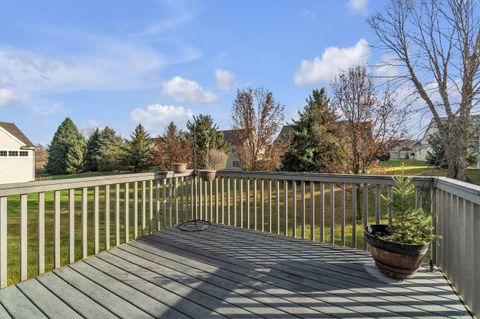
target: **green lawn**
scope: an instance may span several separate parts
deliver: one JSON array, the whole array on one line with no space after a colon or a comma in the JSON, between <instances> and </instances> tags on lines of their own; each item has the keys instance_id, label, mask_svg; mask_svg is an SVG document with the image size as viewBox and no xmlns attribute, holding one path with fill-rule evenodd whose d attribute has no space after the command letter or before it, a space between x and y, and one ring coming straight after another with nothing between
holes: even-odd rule
<instances>
[{"instance_id":1,"label":"green lawn","mask_svg":"<svg viewBox=\"0 0 480 319\"><path fill-rule=\"evenodd\" d=\"M8 196L8 281L10 285L19 281L19 258L20 254L19 221L19 196ZM37 276L38 226L38 209L37 194L28 195L28 277ZM359 188L357 219L353 221L351 186L347 186L345 205L345 244L351 247L353 242L352 225L356 224L357 248L363 249L363 192ZM330 242L330 222L333 216L334 222L333 230L335 242L340 243L341 228L340 223L340 189L335 186L334 214L330 213L330 185L325 185L324 218L324 242ZM46 192L46 233L46 271L53 269L53 239L54 233L53 192ZM257 185L257 220L254 219L253 194L253 182L251 182L250 193L250 227L260 229L263 223L265 230L269 231L268 200L268 182L265 182L264 221L261 220L260 181ZM68 264L68 191L61 191L61 265ZM280 224L279 233L285 236L284 205L284 183L281 181L278 195L280 199L278 209L276 198L276 181L272 185L272 232L277 234L277 209L280 213ZM75 190L75 257L78 261L82 257L81 228L81 190ZM405 174L410 175L436 175L435 171L442 172L416 161L405 161ZM315 183L314 230L314 240L319 242L321 230L320 201L320 185ZM93 239L93 189L88 190L88 254L94 254ZM306 183L305 214L305 238L309 240L311 231L311 196L310 183ZM105 248L105 192L103 187L100 187L100 250ZM114 211L115 205L114 187L111 187L110 202L110 243L113 247L115 241L115 228ZM293 202L292 183L288 184L288 235L293 237ZM297 209L297 222L296 235L300 238L302 232L301 195L301 184L297 183L296 205ZM368 188L368 223L375 223L375 186ZM383 162L381 171L371 171L376 174L393 174L401 171L401 161ZM125 243L125 218L124 185L122 185L120 209L121 243ZM133 239L134 220L133 185L129 186L129 207L130 239ZM388 212L385 202L380 199L380 222L388 222ZM247 226L246 184L243 186L243 196L244 226ZM138 221L139 234L141 234L141 184L139 184ZM233 184L231 190L230 220L232 225L235 219L234 213ZM237 225L240 225L240 187L237 185ZM100 174L85 173L76 175L57 176L53 178L67 178L97 176ZM179 214L178 218L180 222L186 219L185 212L186 202L181 207L179 201ZM224 223L228 222L228 210L226 197L224 203ZM478 169L471 169L472 176L479 176ZM149 214L148 189L147 191L147 220ZM379 187L381 193L386 194L387 188ZM167 222L169 219L169 204L167 204ZM221 206L219 220L222 221ZM430 204L424 201L425 208ZM155 198L153 204L155 210L156 204ZM173 203L173 215L176 209ZM423 198L430 198L427 193ZM215 209L212 214L215 218ZM163 216L160 217L163 225Z\"/></svg>"}]
</instances>

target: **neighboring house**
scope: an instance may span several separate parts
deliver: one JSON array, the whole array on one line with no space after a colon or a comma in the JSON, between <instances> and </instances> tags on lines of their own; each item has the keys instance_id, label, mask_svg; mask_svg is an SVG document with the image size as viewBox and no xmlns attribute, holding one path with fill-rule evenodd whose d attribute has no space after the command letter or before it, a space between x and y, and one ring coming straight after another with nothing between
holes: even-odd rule
<instances>
[{"instance_id":1,"label":"neighboring house","mask_svg":"<svg viewBox=\"0 0 480 319\"><path fill-rule=\"evenodd\" d=\"M240 162L234 150L235 140L236 136L235 135L236 130L221 130L223 131L218 131L224 134L224 139L228 145L229 149L227 162L226 169L229 170L243 170Z\"/></svg>"},{"instance_id":2,"label":"neighboring house","mask_svg":"<svg viewBox=\"0 0 480 319\"><path fill-rule=\"evenodd\" d=\"M428 143L428 140L430 136L437 133L437 127L435 122L432 118L422 138L411 145L413 153L412 159L419 160L426 160L427 152L431 150L431 148ZM470 120L470 124L472 129L474 133L473 141L475 146L475 150L478 151L480 150L480 138L479 134L480 130L480 114L472 114ZM480 166L480 158L477 162L477 166ZM446 117L442 117L441 120L446 119Z\"/></svg>"},{"instance_id":3,"label":"neighboring house","mask_svg":"<svg viewBox=\"0 0 480 319\"><path fill-rule=\"evenodd\" d=\"M0 184L11 183L29 182L35 180L35 148L31 141L20 131L16 125L12 123L0 122Z\"/></svg>"},{"instance_id":4,"label":"neighboring house","mask_svg":"<svg viewBox=\"0 0 480 319\"><path fill-rule=\"evenodd\" d=\"M415 151L413 145L417 142L410 139L400 139L395 142L390 152L390 159L400 159L413 158L415 154Z\"/></svg>"}]
</instances>

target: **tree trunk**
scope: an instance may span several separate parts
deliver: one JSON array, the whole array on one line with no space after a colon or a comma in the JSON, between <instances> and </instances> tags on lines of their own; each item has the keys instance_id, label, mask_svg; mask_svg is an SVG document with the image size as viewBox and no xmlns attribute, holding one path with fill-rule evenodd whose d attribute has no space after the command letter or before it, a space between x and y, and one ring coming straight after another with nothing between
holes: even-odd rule
<instances>
[{"instance_id":1,"label":"tree trunk","mask_svg":"<svg viewBox=\"0 0 480 319\"><path fill-rule=\"evenodd\" d=\"M446 125L443 133L444 135L444 141L445 155L448 166L448 177L463 181L468 181L466 173L468 166L466 158L468 143L468 135L467 128L469 124L461 120L459 122L461 123L455 123L457 119L449 121L450 125Z\"/></svg>"}]
</instances>

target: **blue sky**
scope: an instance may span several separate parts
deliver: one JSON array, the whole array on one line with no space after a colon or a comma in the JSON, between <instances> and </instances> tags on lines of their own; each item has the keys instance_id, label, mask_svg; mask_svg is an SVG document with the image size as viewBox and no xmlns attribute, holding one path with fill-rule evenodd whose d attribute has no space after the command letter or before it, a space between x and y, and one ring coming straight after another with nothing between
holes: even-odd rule
<instances>
[{"instance_id":1,"label":"blue sky","mask_svg":"<svg viewBox=\"0 0 480 319\"><path fill-rule=\"evenodd\" d=\"M236 1L211 0L173 1L44 1L0 0L0 121L13 121L36 143L47 144L59 123L67 116L71 117L80 129L110 126L126 137L138 123L143 123L153 135L163 132L166 124L173 119L181 128L191 114L210 113L222 129L230 128L231 105L237 88L262 86L272 91L276 99L286 105L287 119L291 119L303 105L306 98L313 88L325 87L339 70L355 63L366 63L373 67L383 55L370 46L375 44L376 40L366 21L367 17L384 4L380 1L365 0L259 1L248 0Z\"/></svg>"}]
</instances>

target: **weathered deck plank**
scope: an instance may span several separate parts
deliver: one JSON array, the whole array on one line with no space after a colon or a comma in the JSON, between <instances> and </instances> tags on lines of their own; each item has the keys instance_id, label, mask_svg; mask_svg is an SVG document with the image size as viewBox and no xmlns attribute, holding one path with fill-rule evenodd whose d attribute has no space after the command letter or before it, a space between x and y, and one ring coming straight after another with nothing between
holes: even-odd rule
<instances>
[{"instance_id":1,"label":"weathered deck plank","mask_svg":"<svg viewBox=\"0 0 480 319\"><path fill-rule=\"evenodd\" d=\"M313 318L439 318L471 318L440 273L421 270L415 278L399 282L387 279L377 272L368 253L347 248L282 237L239 228L213 225L208 231L197 233L187 233L172 229L156 233L48 273L0 291L0 318L72 318L76 317L95 318Z\"/></svg>"}]
</instances>

